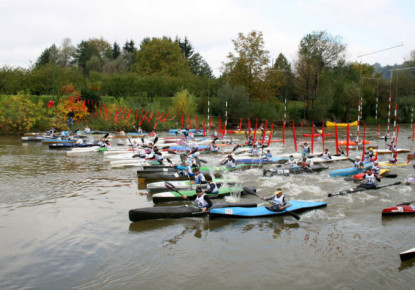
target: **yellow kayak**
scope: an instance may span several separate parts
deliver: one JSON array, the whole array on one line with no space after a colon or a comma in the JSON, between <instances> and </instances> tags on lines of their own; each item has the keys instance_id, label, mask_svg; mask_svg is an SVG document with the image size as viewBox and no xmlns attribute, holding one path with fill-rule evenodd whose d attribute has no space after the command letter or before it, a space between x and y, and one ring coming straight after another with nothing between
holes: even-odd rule
<instances>
[{"instance_id":1,"label":"yellow kayak","mask_svg":"<svg viewBox=\"0 0 415 290\"><path fill-rule=\"evenodd\" d=\"M357 126L358 125L358 121L357 121L350 123L336 123L328 121L326 123L327 128L328 127L335 127L337 124L337 127L347 127L347 125L353 126Z\"/></svg>"},{"instance_id":2,"label":"yellow kayak","mask_svg":"<svg viewBox=\"0 0 415 290\"><path fill-rule=\"evenodd\" d=\"M394 167L397 166L406 166L410 164L408 163L400 163L394 164L390 163L387 161L385 162L379 162L379 165L382 166Z\"/></svg>"}]
</instances>

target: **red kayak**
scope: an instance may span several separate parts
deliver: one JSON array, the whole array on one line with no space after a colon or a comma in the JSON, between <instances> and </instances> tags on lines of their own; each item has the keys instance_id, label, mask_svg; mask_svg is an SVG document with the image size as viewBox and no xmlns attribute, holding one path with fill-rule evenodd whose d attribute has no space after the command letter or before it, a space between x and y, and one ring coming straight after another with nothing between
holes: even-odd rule
<instances>
[{"instance_id":1,"label":"red kayak","mask_svg":"<svg viewBox=\"0 0 415 290\"><path fill-rule=\"evenodd\" d=\"M397 205L397 206L389 208L383 209L382 212L382 216L389 216L404 215L408 215L415 214L415 206L411 205Z\"/></svg>"},{"instance_id":2,"label":"red kayak","mask_svg":"<svg viewBox=\"0 0 415 290\"><path fill-rule=\"evenodd\" d=\"M322 134L314 133L313 136L315 137L319 137L322 136ZM325 136L325 137L330 136L334 135L332 134L334 133L328 133L323 135ZM312 134L303 134L304 137L311 137L312 135Z\"/></svg>"}]
</instances>

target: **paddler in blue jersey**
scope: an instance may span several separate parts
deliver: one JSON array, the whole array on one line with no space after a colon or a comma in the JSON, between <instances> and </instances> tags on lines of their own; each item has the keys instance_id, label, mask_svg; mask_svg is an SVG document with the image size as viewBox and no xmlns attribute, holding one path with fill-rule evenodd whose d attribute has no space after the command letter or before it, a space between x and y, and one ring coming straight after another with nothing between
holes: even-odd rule
<instances>
[{"instance_id":1,"label":"paddler in blue jersey","mask_svg":"<svg viewBox=\"0 0 415 290\"><path fill-rule=\"evenodd\" d=\"M195 177L195 181L193 183L193 181L190 183L202 184L206 184L207 182L205 177L203 173L200 172L198 167L194 167L196 168L193 168L193 172Z\"/></svg>"},{"instance_id":2,"label":"paddler in blue jersey","mask_svg":"<svg viewBox=\"0 0 415 290\"><path fill-rule=\"evenodd\" d=\"M211 206L212 208L212 203L209 197L202 188L201 186L197 186L196 188L196 192L197 196L195 200L195 203L198 208L202 211L202 213L206 212ZM183 198L186 199L188 198L184 194Z\"/></svg>"},{"instance_id":3,"label":"paddler in blue jersey","mask_svg":"<svg viewBox=\"0 0 415 290\"><path fill-rule=\"evenodd\" d=\"M307 142L306 142L302 145L301 145L303 148L302 153L309 154L311 152L310 147L309 147Z\"/></svg>"},{"instance_id":4,"label":"paddler in blue jersey","mask_svg":"<svg viewBox=\"0 0 415 290\"><path fill-rule=\"evenodd\" d=\"M264 159L267 161L272 161L273 159L273 157L270 150L267 150L266 154L265 152L264 155Z\"/></svg>"},{"instance_id":5,"label":"paddler in blue jersey","mask_svg":"<svg viewBox=\"0 0 415 290\"><path fill-rule=\"evenodd\" d=\"M284 210L287 206L287 201L286 203L285 195L282 194L282 190L281 188L277 188L274 195L270 197L266 198L260 196L260 199L265 200L272 200L271 202L273 205L271 209L270 210L276 211L280 211Z\"/></svg>"}]
</instances>

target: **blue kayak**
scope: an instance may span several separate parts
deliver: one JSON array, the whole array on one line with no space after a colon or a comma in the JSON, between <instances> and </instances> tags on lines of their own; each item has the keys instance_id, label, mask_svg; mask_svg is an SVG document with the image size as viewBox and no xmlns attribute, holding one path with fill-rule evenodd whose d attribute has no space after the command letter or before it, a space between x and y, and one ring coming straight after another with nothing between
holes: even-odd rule
<instances>
[{"instance_id":1,"label":"blue kayak","mask_svg":"<svg viewBox=\"0 0 415 290\"><path fill-rule=\"evenodd\" d=\"M252 158L236 159L235 161L236 163L255 164L260 164L258 163L266 164L279 163L280 161L284 161L288 160L288 158L274 157L273 157L271 161L266 160L262 158Z\"/></svg>"},{"instance_id":2,"label":"blue kayak","mask_svg":"<svg viewBox=\"0 0 415 290\"><path fill-rule=\"evenodd\" d=\"M176 151L180 151L185 152L188 150L193 151L194 149L187 146L170 146L168 149ZM208 148L210 146L208 145L199 145L197 149L198 150L204 150Z\"/></svg>"},{"instance_id":3,"label":"blue kayak","mask_svg":"<svg viewBox=\"0 0 415 290\"><path fill-rule=\"evenodd\" d=\"M178 131L178 129L170 129L169 132L169 134L176 134ZM190 133L191 132L195 133L197 132L196 129L190 129ZM188 133L189 131L188 129L182 129L181 132L185 132L184 131Z\"/></svg>"},{"instance_id":4,"label":"blue kayak","mask_svg":"<svg viewBox=\"0 0 415 290\"><path fill-rule=\"evenodd\" d=\"M368 169L371 169L372 167L372 163L368 163L363 166L363 169L358 168L354 167L341 169L330 171L329 174L332 177L336 177L343 176L341 177L347 176L359 174L363 172Z\"/></svg>"},{"instance_id":5,"label":"blue kayak","mask_svg":"<svg viewBox=\"0 0 415 290\"><path fill-rule=\"evenodd\" d=\"M227 218L238 218L261 217L265 217L278 215L287 214L287 212L300 212L306 210L315 209L327 206L327 202L319 202L301 201L293 200L289 202L291 206L281 211L275 211L269 210L266 206L252 207L246 207L248 208L240 207L228 207L211 209L209 213L211 219L212 218L224 217Z\"/></svg>"}]
</instances>

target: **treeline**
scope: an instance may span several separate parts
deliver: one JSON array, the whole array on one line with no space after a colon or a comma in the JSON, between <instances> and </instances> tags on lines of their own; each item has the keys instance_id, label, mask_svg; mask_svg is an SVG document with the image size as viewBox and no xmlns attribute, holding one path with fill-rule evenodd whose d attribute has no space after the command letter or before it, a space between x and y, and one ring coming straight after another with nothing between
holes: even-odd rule
<instances>
[{"instance_id":1,"label":"treeline","mask_svg":"<svg viewBox=\"0 0 415 290\"><path fill-rule=\"evenodd\" d=\"M72 46L70 39L64 39L60 46L52 45L43 51L32 67L26 69L3 66L0 70L0 93L11 96L23 91L25 95L52 95L56 102L64 94L64 88L69 85L79 91L82 98L100 101L104 98L127 104L132 107L148 109L152 111L172 109L172 102L167 101L184 90L193 97L194 108L188 112L194 115L207 115L208 99L210 104L210 115L224 117L227 109L230 122L237 123L240 118L252 118L281 120L284 116L284 103L287 99L287 119L304 119L317 121L335 119L342 121L357 120L358 99L363 101L362 120L371 123L387 121L389 95L392 94L392 104L398 103L398 122L410 122L415 90L415 70L409 69L415 66L415 51L411 54L403 64L393 67L392 79L384 79L384 71L380 66L351 62L346 59L346 46L338 36L333 36L324 31L317 31L306 35L300 41L296 59L291 64L284 55L271 56L265 48L262 32L253 31L245 35L241 33L233 40L234 50L224 59L220 78L214 77L210 66L195 49L187 38L144 38L137 47L132 39L121 45L115 42L111 44L102 38L93 38ZM377 120L375 120L376 110L376 97L378 101Z\"/></svg>"}]
</instances>

